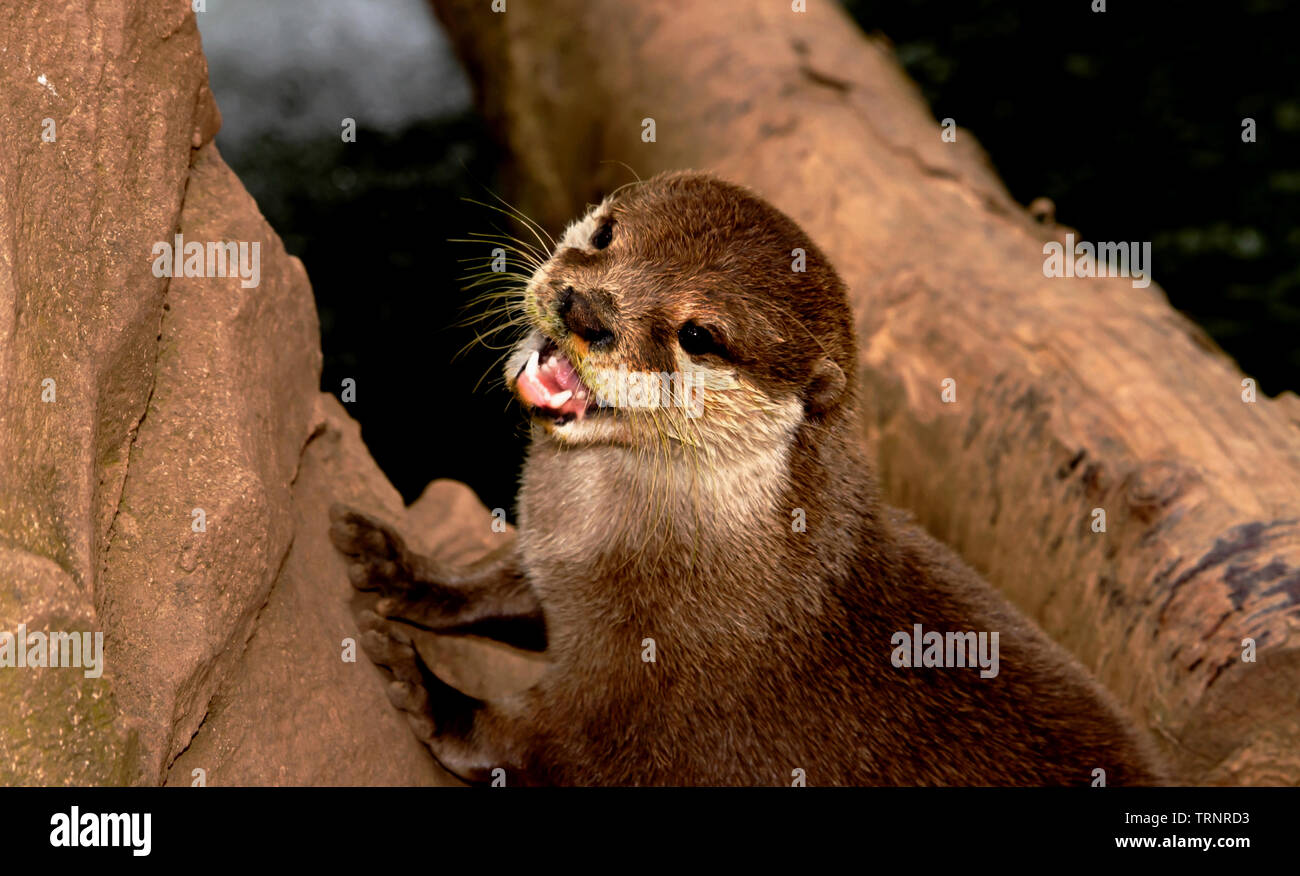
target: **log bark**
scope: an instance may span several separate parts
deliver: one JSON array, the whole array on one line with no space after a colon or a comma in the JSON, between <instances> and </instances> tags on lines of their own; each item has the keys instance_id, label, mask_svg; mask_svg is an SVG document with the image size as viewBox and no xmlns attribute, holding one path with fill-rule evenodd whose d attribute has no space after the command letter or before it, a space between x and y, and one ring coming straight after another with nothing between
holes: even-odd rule
<instances>
[{"instance_id":1,"label":"log bark","mask_svg":"<svg viewBox=\"0 0 1300 876\"><path fill-rule=\"evenodd\" d=\"M863 436L873 447L885 496L912 511L1094 671L1164 748L1183 782L1212 784L1300 783L1300 401L1293 395L1244 403L1241 372L1203 332L1170 307L1160 287L1138 288L1128 279L1045 278L1043 244L1071 230L1037 224L1009 197L968 130L949 143L883 37L865 37L835 4L814 0L799 14L789 4L744 0L715 4L668 0L511 0L504 15L475 0L433 0L475 82L481 106L511 152L511 195L552 231L631 176L687 167L711 170L757 190L795 218L829 254L850 288L857 316L865 409ZM955 380L956 403L941 401L941 381ZM1094 509L1105 510L1105 532L1093 531ZM654 119L656 138L643 141L644 119ZM1243 659L1246 639L1257 646L1254 662Z\"/></svg>"}]
</instances>

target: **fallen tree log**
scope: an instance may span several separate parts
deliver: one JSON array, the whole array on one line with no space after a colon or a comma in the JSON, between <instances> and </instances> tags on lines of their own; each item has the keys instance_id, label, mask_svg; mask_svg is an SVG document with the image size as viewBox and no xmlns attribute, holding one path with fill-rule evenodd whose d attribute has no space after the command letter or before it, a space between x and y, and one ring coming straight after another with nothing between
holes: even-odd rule
<instances>
[{"instance_id":1,"label":"fallen tree log","mask_svg":"<svg viewBox=\"0 0 1300 876\"><path fill-rule=\"evenodd\" d=\"M1047 278L1043 245L1069 229L1038 225L1008 196L967 130L948 143L882 38L867 38L830 1L810 0L803 14L782 3L511 1L504 15L475 0L433 0L476 84L479 102L513 155L511 194L529 214L553 230L628 178L624 164L643 177L665 169L704 168L753 187L794 217L828 253L849 285L856 311L869 440L888 500L911 510L1093 670L1167 751L1181 779L1197 784L1300 783L1300 404L1294 395L1247 402L1240 372L1203 332L1171 308L1159 287L1140 288L1127 279ZM957 394L951 404L940 398L945 379Z\"/></svg>"}]
</instances>

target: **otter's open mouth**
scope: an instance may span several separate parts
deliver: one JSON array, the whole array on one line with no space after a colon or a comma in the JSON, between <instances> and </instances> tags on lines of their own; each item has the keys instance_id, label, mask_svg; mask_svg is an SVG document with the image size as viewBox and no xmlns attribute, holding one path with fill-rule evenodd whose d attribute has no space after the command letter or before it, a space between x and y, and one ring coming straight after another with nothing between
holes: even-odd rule
<instances>
[{"instance_id":1,"label":"otter's open mouth","mask_svg":"<svg viewBox=\"0 0 1300 876\"><path fill-rule=\"evenodd\" d=\"M560 425L574 419L581 419L597 407L595 396L584 383L571 362L552 340L546 339L541 349L533 351L515 378L516 390L522 401L531 408L535 414L552 418Z\"/></svg>"}]
</instances>

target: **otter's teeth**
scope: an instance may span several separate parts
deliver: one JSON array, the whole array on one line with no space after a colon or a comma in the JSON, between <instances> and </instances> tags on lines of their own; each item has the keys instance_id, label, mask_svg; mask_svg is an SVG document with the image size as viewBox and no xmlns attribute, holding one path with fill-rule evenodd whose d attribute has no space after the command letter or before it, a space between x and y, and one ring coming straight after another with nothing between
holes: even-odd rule
<instances>
[{"instance_id":1,"label":"otter's teeth","mask_svg":"<svg viewBox=\"0 0 1300 876\"><path fill-rule=\"evenodd\" d=\"M536 375L538 371L540 356L539 351L534 350L531 354L529 359L525 367L525 374L530 375Z\"/></svg>"},{"instance_id":2,"label":"otter's teeth","mask_svg":"<svg viewBox=\"0 0 1300 876\"><path fill-rule=\"evenodd\" d=\"M557 394L551 396L550 400L550 404L556 407L560 407L565 403L573 396L573 392L570 390L565 390Z\"/></svg>"}]
</instances>

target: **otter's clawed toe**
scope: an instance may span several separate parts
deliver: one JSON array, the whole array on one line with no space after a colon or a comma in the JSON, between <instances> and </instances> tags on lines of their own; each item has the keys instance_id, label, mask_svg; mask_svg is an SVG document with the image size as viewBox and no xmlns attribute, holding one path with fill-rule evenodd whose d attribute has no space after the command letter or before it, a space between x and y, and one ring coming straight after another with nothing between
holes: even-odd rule
<instances>
[{"instance_id":1,"label":"otter's clawed toe","mask_svg":"<svg viewBox=\"0 0 1300 876\"><path fill-rule=\"evenodd\" d=\"M396 680L389 684L387 691L390 702L397 708L404 713L410 726L420 740L428 744L433 739L436 729L431 713L428 693L422 685Z\"/></svg>"}]
</instances>

